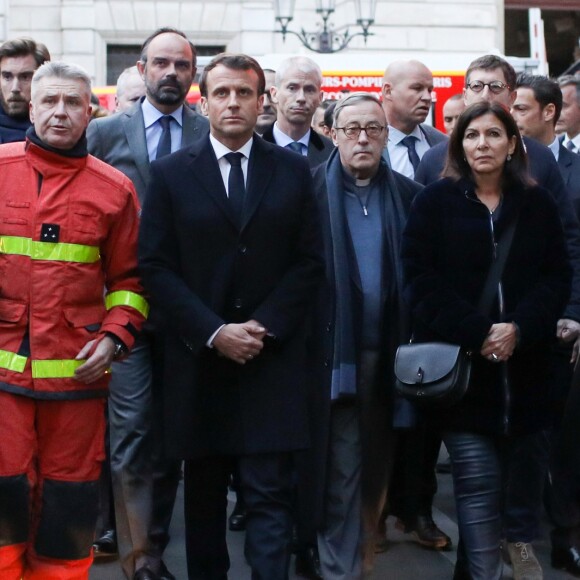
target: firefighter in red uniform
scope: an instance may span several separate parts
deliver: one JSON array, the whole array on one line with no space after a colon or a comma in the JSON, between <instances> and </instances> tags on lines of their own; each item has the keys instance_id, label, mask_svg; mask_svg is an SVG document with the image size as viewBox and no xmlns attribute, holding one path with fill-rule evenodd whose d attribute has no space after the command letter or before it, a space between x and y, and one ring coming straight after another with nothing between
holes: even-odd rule
<instances>
[{"instance_id":1,"label":"firefighter in red uniform","mask_svg":"<svg viewBox=\"0 0 580 580\"><path fill-rule=\"evenodd\" d=\"M111 362L128 351L147 314L148 306L142 295L136 269L136 244L138 225L138 206L132 184L123 174L87 154L85 132L90 118L90 81L85 72L73 65L50 61L39 68L33 77L30 113L33 124L25 142L0 146L0 579L5 580L78 580L88 578L97 509L97 482L104 453L104 410Z\"/></svg>"}]
</instances>

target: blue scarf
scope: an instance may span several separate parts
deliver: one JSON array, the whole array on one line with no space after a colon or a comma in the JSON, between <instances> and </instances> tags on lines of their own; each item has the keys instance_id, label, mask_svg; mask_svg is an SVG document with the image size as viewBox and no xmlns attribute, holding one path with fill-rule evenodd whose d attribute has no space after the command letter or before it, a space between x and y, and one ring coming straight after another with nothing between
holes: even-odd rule
<instances>
[{"instance_id":1,"label":"blue scarf","mask_svg":"<svg viewBox=\"0 0 580 580\"><path fill-rule=\"evenodd\" d=\"M353 315L352 277L349 266L353 263L351 242L349 235L344 203L344 174L338 151L334 149L325 166L332 245L332 255L327 255L329 273L333 280L335 299L334 345L331 390L331 400L355 396L357 391L357 348ZM383 289L386 310L384 318L389 328L383 331L384 337L382 347L385 351L388 366L392 371L394 355L399 344L408 340L410 327L409 314L402 300L403 276L401 261L399 257L402 234L406 221L406 212L392 171L382 159L376 178L379 182L384 242L383 247L383 266L385 285ZM394 426L407 427L414 422L414 413L407 401L394 398ZM394 378L385 375L385 383L392 386Z\"/></svg>"}]
</instances>

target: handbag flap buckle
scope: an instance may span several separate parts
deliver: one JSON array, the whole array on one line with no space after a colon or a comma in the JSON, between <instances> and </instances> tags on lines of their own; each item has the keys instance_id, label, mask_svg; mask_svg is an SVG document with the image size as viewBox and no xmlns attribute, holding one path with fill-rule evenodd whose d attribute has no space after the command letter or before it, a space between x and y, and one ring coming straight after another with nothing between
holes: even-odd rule
<instances>
[{"instance_id":1,"label":"handbag flap buckle","mask_svg":"<svg viewBox=\"0 0 580 580\"><path fill-rule=\"evenodd\" d=\"M461 350L460 346L444 343L414 343L400 346L397 351L395 363L395 374L397 379L403 383L408 385L428 383L439 380L451 373L456 365Z\"/></svg>"},{"instance_id":2,"label":"handbag flap buckle","mask_svg":"<svg viewBox=\"0 0 580 580\"><path fill-rule=\"evenodd\" d=\"M422 383L424 378L424 372L422 368L420 367L419 366L417 373L416 377L417 377L416 383Z\"/></svg>"}]
</instances>

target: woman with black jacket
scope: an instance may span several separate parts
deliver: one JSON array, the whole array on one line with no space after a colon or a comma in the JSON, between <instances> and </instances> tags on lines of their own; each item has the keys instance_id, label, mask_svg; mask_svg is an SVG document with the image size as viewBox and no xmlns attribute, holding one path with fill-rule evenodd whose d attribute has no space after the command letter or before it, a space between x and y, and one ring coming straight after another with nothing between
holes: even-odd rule
<instances>
[{"instance_id":1,"label":"woman with black jacket","mask_svg":"<svg viewBox=\"0 0 580 580\"><path fill-rule=\"evenodd\" d=\"M439 427L450 454L462 547L467 560L468 576L474 580L501 579L501 524L500 517L501 465L516 438L544 428L550 419L548 381L550 347L556 325L568 298L571 275L562 228L555 204L547 191L534 185L528 177L525 152L516 124L507 110L497 103L480 102L464 111L452 136L443 179L427 187L415 199L403 238L402 254L405 277L405 295L414 317L414 341L440 341L458 344L473 352L472 374L466 397L450 408L430 410L428 419ZM477 306L501 236L512 221L517 220L513 240L491 312L479 312Z\"/></svg>"}]
</instances>

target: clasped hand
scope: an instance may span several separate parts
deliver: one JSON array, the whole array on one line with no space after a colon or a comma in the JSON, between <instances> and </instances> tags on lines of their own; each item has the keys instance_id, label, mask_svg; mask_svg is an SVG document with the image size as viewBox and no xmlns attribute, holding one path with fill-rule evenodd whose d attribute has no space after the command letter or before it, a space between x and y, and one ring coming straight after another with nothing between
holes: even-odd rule
<instances>
[{"instance_id":1,"label":"clasped hand","mask_svg":"<svg viewBox=\"0 0 580 580\"><path fill-rule=\"evenodd\" d=\"M214 338L212 345L217 349L219 353L239 364L244 364L259 355L264 345L263 340L268 330L255 320L251 320L240 324L227 324L223 326Z\"/></svg>"},{"instance_id":2,"label":"clasped hand","mask_svg":"<svg viewBox=\"0 0 580 580\"><path fill-rule=\"evenodd\" d=\"M517 340L516 326L512 323L498 323L492 325L484 342L481 349L480 354L492 362L499 362L508 360L511 356L516 346Z\"/></svg>"},{"instance_id":3,"label":"clasped hand","mask_svg":"<svg viewBox=\"0 0 580 580\"><path fill-rule=\"evenodd\" d=\"M75 370L75 379L86 384L94 382L103 376L108 370L113 360L115 348L115 342L108 336L104 336L102 339L89 341L76 356L75 360L87 360Z\"/></svg>"},{"instance_id":4,"label":"clasped hand","mask_svg":"<svg viewBox=\"0 0 580 580\"><path fill-rule=\"evenodd\" d=\"M571 358L570 362L573 364L577 362L580 349L580 323L574 320L568 319L560 319L557 324L557 337L561 342L566 343L574 341Z\"/></svg>"}]
</instances>

